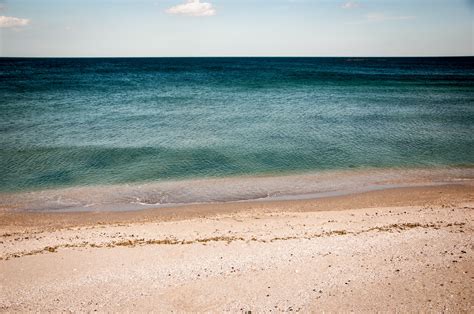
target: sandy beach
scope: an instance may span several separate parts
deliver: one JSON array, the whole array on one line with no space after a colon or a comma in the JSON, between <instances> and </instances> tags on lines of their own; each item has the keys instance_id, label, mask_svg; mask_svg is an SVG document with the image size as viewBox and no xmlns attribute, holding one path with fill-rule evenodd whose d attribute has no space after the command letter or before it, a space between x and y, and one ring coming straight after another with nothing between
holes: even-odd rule
<instances>
[{"instance_id":1,"label":"sandy beach","mask_svg":"<svg viewBox=\"0 0 474 314\"><path fill-rule=\"evenodd\" d=\"M0 263L0 306L2 311L186 311L236 312L399 311L427 311L470 312L474 310L473 212L474 206L474 189L469 180L463 183L437 186L390 189L312 200L238 203L199 205L126 212L45 213L2 211L0 215L1 240Z\"/></svg>"}]
</instances>

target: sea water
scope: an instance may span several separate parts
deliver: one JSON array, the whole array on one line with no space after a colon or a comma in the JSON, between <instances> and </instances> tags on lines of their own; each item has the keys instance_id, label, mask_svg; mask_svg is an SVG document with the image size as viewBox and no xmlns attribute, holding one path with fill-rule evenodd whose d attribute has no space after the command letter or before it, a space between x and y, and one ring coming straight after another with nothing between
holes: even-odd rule
<instances>
[{"instance_id":1,"label":"sea water","mask_svg":"<svg viewBox=\"0 0 474 314\"><path fill-rule=\"evenodd\" d=\"M0 192L7 193L86 186L155 183L182 180L221 177L303 174L329 170L430 167L471 167L474 163L474 57L454 58L76 58L0 58Z\"/></svg>"}]
</instances>

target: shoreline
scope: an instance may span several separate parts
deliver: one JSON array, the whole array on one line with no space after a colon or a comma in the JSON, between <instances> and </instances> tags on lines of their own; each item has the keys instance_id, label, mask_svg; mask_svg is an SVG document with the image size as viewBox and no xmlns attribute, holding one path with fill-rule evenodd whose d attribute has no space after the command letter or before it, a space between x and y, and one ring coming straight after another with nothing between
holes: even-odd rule
<instances>
[{"instance_id":1,"label":"shoreline","mask_svg":"<svg viewBox=\"0 0 474 314\"><path fill-rule=\"evenodd\" d=\"M177 206L148 208L140 210L122 211L16 211L5 210L0 211L0 229L9 232L26 229L48 230L77 227L114 224L177 221L198 218L208 218L223 215L232 215L242 213L260 212L264 213L281 212L308 212L356 210L362 208L401 206L409 204L418 206L433 203L438 203L447 198L451 198L460 201L470 201L474 196L474 183L470 182L463 183L387 188L376 190L310 199L251 201L243 201L222 203L190 204Z\"/></svg>"},{"instance_id":2,"label":"shoreline","mask_svg":"<svg viewBox=\"0 0 474 314\"><path fill-rule=\"evenodd\" d=\"M177 208L188 206L250 202L264 202L314 199L354 194L387 189L455 184L474 183L474 167L437 167L433 168L377 168L346 170L333 170L276 176L246 176L168 181L134 184L84 186L11 193L0 193L0 211L83 212L106 211L137 211L158 208Z\"/></svg>"}]
</instances>

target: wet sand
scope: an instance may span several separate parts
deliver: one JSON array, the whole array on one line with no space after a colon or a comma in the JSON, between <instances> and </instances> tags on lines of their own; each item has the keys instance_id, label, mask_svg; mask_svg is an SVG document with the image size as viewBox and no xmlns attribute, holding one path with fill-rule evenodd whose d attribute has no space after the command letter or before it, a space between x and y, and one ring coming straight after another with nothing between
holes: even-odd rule
<instances>
[{"instance_id":1,"label":"wet sand","mask_svg":"<svg viewBox=\"0 0 474 314\"><path fill-rule=\"evenodd\" d=\"M0 287L0 309L4 311L209 311L295 312L334 311L427 311L474 312L474 263L473 246L474 190L471 180L455 184L390 189L319 199L198 205L127 212L74 212L68 213L0 211Z\"/></svg>"}]
</instances>

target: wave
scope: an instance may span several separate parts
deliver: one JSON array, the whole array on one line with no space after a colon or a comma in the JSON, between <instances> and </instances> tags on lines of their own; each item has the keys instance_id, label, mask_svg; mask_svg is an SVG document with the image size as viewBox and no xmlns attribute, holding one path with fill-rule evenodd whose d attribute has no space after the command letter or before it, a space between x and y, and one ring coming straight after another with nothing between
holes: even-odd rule
<instances>
[{"instance_id":1,"label":"wave","mask_svg":"<svg viewBox=\"0 0 474 314\"><path fill-rule=\"evenodd\" d=\"M376 169L333 171L327 171L298 175L276 176L257 176L171 181L137 184L77 187L30 192L16 193L0 193L0 206L5 209L25 210L70 211L123 210L132 210L193 204L250 201L289 200L304 199L324 197L397 187L422 186L444 184L474 184L474 167L460 168L444 167L446 168Z\"/></svg>"}]
</instances>

